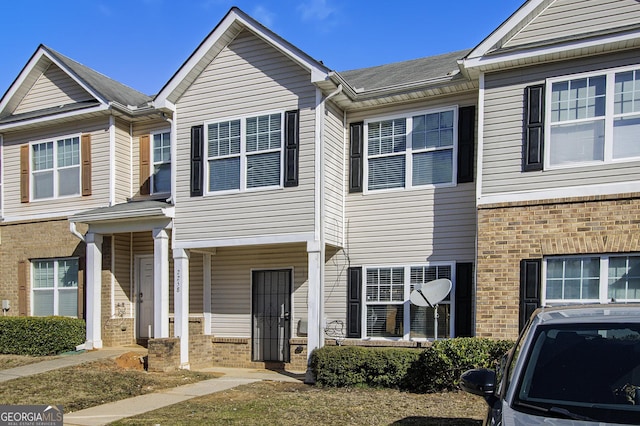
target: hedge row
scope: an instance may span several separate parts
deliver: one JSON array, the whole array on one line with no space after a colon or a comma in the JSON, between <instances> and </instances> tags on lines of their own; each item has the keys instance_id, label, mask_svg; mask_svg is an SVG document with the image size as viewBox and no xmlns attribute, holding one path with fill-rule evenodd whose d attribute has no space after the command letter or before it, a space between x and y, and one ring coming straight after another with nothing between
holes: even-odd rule
<instances>
[{"instance_id":1,"label":"hedge row","mask_svg":"<svg viewBox=\"0 0 640 426\"><path fill-rule=\"evenodd\" d=\"M393 388L425 393L445 391L456 389L460 375L465 371L472 368L494 368L497 360L513 346L513 342L504 340L497 341L483 338L455 338L437 341L425 349L389 348L369 348L350 346L328 346L315 350L311 356L311 367L318 385L336 387L346 387L361 386Z\"/></svg>"},{"instance_id":2,"label":"hedge row","mask_svg":"<svg viewBox=\"0 0 640 426\"><path fill-rule=\"evenodd\" d=\"M67 351L74 350L76 346L85 342L85 322L81 319L49 316L51 317L0 317L0 353L5 354L30 355L35 356L52 355Z\"/></svg>"}]
</instances>

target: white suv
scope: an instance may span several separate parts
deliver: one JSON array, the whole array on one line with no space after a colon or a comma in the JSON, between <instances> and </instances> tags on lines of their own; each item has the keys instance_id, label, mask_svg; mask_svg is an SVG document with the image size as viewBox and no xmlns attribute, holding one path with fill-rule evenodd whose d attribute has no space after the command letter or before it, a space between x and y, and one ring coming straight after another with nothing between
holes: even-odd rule
<instances>
[{"instance_id":1,"label":"white suv","mask_svg":"<svg viewBox=\"0 0 640 426\"><path fill-rule=\"evenodd\" d=\"M489 404L489 411L485 424L498 425L606 425L621 424L640 425L640 305L632 304L625 305L610 304L606 305L583 305L567 307L541 308L534 313L512 350L505 355L497 372L486 369L469 370L460 377L460 387L467 392L483 396Z\"/></svg>"}]
</instances>

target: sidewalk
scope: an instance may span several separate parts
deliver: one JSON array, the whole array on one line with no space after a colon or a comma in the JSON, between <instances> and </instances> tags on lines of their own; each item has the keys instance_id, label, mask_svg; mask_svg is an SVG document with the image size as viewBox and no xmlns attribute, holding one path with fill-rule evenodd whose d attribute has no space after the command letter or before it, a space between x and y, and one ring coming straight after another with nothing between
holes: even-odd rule
<instances>
[{"instance_id":1,"label":"sidewalk","mask_svg":"<svg viewBox=\"0 0 640 426\"><path fill-rule=\"evenodd\" d=\"M64 424L71 426L93 426L102 425L128 417L137 415L201 396L230 389L234 387L263 380L302 382L303 375L296 375L288 373L282 373L266 370L219 368L197 369L202 371L222 373L224 376L170 389L166 389L158 392L139 396L82 410L64 415Z\"/></svg>"}]
</instances>

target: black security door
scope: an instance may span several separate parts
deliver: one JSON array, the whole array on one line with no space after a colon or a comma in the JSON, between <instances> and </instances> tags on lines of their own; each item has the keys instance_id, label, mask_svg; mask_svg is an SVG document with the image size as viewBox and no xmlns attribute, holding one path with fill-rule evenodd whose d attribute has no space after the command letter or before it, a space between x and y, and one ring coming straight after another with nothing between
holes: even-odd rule
<instances>
[{"instance_id":1,"label":"black security door","mask_svg":"<svg viewBox=\"0 0 640 426\"><path fill-rule=\"evenodd\" d=\"M291 303L291 270L274 270L272 271L254 271L252 277L252 355L253 361L267 361L290 362L289 346Z\"/></svg>"}]
</instances>

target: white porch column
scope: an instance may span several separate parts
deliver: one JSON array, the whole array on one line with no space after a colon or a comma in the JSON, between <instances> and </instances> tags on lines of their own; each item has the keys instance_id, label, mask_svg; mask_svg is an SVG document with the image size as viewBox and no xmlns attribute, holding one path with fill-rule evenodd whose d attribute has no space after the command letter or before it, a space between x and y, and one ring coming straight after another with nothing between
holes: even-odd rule
<instances>
[{"instance_id":1,"label":"white porch column","mask_svg":"<svg viewBox=\"0 0 640 426\"><path fill-rule=\"evenodd\" d=\"M189 256L186 250L182 249L173 249L174 265L174 317L175 321L174 326L174 337L180 338L180 368L189 369Z\"/></svg>"},{"instance_id":2,"label":"white porch column","mask_svg":"<svg viewBox=\"0 0 640 426\"><path fill-rule=\"evenodd\" d=\"M319 242L307 242L308 262L308 322L307 345L308 362L309 361L311 352L315 349L323 346L324 341L323 337L322 322L321 283L322 250ZM310 369L308 367L305 382L313 382Z\"/></svg>"},{"instance_id":3,"label":"white porch column","mask_svg":"<svg viewBox=\"0 0 640 426\"><path fill-rule=\"evenodd\" d=\"M101 291L102 251L102 243L103 239L102 235L93 233L87 233L85 237L86 247L86 281L85 285L86 299L86 338L85 349L97 349L102 348L101 329Z\"/></svg>"},{"instance_id":4,"label":"white porch column","mask_svg":"<svg viewBox=\"0 0 640 426\"><path fill-rule=\"evenodd\" d=\"M154 249L154 319L153 323L154 331L153 336L156 338L165 338L169 337L169 239L166 229L160 228L153 229Z\"/></svg>"},{"instance_id":5,"label":"white porch column","mask_svg":"<svg viewBox=\"0 0 640 426\"><path fill-rule=\"evenodd\" d=\"M204 253L203 256L203 303L204 325L204 335L210 335L212 327L211 318L211 295L212 297L211 288L211 265L212 255Z\"/></svg>"}]
</instances>

